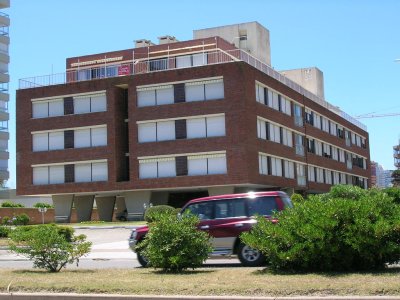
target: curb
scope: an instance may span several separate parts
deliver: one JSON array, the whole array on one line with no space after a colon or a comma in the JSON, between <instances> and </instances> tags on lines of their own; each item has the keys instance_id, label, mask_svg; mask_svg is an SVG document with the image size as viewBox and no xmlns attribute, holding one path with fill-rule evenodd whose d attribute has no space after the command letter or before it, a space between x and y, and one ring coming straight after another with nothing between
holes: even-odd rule
<instances>
[{"instance_id":1,"label":"curb","mask_svg":"<svg viewBox=\"0 0 400 300\"><path fill-rule=\"evenodd\" d=\"M175 299L182 300L209 300L213 299L218 300L372 300L376 299L383 300L400 300L400 296L305 296L283 297L253 297L231 296L189 296L173 295L169 296L157 295L121 295L99 294L80 294L58 293L0 293L0 300L10 300L12 299L29 300L41 299L46 300L54 300L55 298L66 299L82 300L105 299L121 300L125 299L156 300L156 299L171 300Z\"/></svg>"}]
</instances>

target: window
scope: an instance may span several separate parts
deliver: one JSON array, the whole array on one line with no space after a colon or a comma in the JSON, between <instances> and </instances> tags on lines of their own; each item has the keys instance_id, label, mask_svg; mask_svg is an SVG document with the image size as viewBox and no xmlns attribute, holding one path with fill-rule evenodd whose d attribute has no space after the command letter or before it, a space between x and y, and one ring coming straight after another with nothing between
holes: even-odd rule
<instances>
[{"instance_id":1,"label":"window","mask_svg":"<svg viewBox=\"0 0 400 300\"><path fill-rule=\"evenodd\" d=\"M174 103L175 90L173 85L163 85L165 86L160 86L152 88L139 89L137 93L137 99L138 107L161 105L171 104Z\"/></svg>"},{"instance_id":2,"label":"window","mask_svg":"<svg viewBox=\"0 0 400 300\"><path fill-rule=\"evenodd\" d=\"M264 155L259 154L259 173L265 175L269 175L268 162L268 157Z\"/></svg>"},{"instance_id":3,"label":"window","mask_svg":"<svg viewBox=\"0 0 400 300\"><path fill-rule=\"evenodd\" d=\"M197 175L220 174L227 174L226 155L224 154L215 154L217 155L212 155L190 156L188 158L188 175L193 176Z\"/></svg>"},{"instance_id":4,"label":"window","mask_svg":"<svg viewBox=\"0 0 400 300\"><path fill-rule=\"evenodd\" d=\"M294 162L284 160L284 173L286 178L289 178L294 179Z\"/></svg>"},{"instance_id":5,"label":"window","mask_svg":"<svg viewBox=\"0 0 400 300\"><path fill-rule=\"evenodd\" d=\"M263 86L257 83L256 82L255 88L256 86L256 101L262 104L264 104L274 109L282 112L288 115L291 115L291 101L282 95Z\"/></svg>"},{"instance_id":6,"label":"window","mask_svg":"<svg viewBox=\"0 0 400 300\"><path fill-rule=\"evenodd\" d=\"M176 68L182 68L196 66L206 65L207 63L207 53L200 53L196 54L181 56L176 57Z\"/></svg>"},{"instance_id":7,"label":"window","mask_svg":"<svg viewBox=\"0 0 400 300\"><path fill-rule=\"evenodd\" d=\"M60 165L53 165L45 166L33 167L33 185L62 184L68 182L83 182L106 181L108 180L108 175L107 162L96 162L80 163Z\"/></svg>"},{"instance_id":8,"label":"window","mask_svg":"<svg viewBox=\"0 0 400 300\"><path fill-rule=\"evenodd\" d=\"M175 140L175 121L160 121L162 122L157 122L157 141L164 141L171 140Z\"/></svg>"},{"instance_id":9,"label":"window","mask_svg":"<svg viewBox=\"0 0 400 300\"><path fill-rule=\"evenodd\" d=\"M336 136L337 134L337 124L333 122L330 122L330 134Z\"/></svg>"},{"instance_id":10,"label":"window","mask_svg":"<svg viewBox=\"0 0 400 300\"><path fill-rule=\"evenodd\" d=\"M296 154L299 155L304 156L304 146L303 141L304 137L298 134L295 134L295 142Z\"/></svg>"},{"instance_id":11,"label":"window","mask_svg":"<svg viewBox=\"0 0 400 300\"><path fill-rule=\"evenodd\" d=\"M196 118L194 119L188 119L186 124L187 126L187 137L188 139L197 138L201 138L206 136L206 125L205 118Z\"/></svg>"},{"instance_id":12,"label":"window","mask_svg":"<svg viewBox=\"0 0 400 300\"><path fill-rule=\"evenodd\" d=\"M155 71L164 70L168 69L168 62L167 58L163 58L163 59L150 60L149 63L149 71Z\"/></svg>"},{"instance_id":13,"label":"window","mask_svg":"<svg viewBox=\"0 0 400 300\"><path fill-rule=\"evenodd\" d=\"M302 108L297 104L295 104L293 105L294 111L295 125L300 127L304 126L303 125Z\"/></svg>"},{"instance_id":14,"label":"window","mask_svg":"<svg viewBox=\"0 0 400 300\"><path fill-rule=\"evenodd\" d=\"M253 216L257 214L264 215L272 215L274 211L278 210L277 203L276 205L275 197L271 196L264 196L262 197L250 198L247 200L248 206L248 211L250 216Z\"/></svg>"},{"instance_id":15,"label":"window","mask_svg":"<svg viewBox=\"0 0 400 300\"><path fill-rule=\"evenodd\" d=\"M317 181L315 179L315 174L316 172L315 167L311 166L309 166L307 167L308 171L308 180L312 182L313 182Z\"/></svg>"},{"instance_id":16,"label":"window","mask_svg":"<svg viewBox=\"0 0 400 300\"><path fill-rule=\"evenodd\" d=\"M328 170L325 169L325 183L328 184L332 184L332 171Z\"/></svg>"},{"instance_id":17,"label":"window","mask_svg":"<svg viewBox=\"0 0 400 300\"><path fill-rule=\"evenodd\" d=\"M313 123L314 127L321 129L322 129L321 118L323 118L319 115L315 113L314 112L313 119L314 120Z\"/></svg>"},{"instance_id":18,"label":"window","mask_svg":"<svg viewBox=\"0 0 400 300\"><path fill-rule=\"evenodd\" d=\"M316 181L319 183L324 183L324 170L321 168L316 167L315 169L316 171Z\"/></svg>"},{"instance_id":19,"label":"window","mask_svg":"<svg viewBox=\"0 0 400 300\"><path fill-rule=\"evenodd\" d=\"M278 158L272 157L271 158L271 175L275 176L279 176L282 177L282 160Z\"/></svg>"},{"instance_id":20,"label":"window","mask_svg":"<svg viewBox=\"0 0 400 300\"><path fill-rule=\"evenodd\" d=\"M62 131L56 131L54 132L49 132L49 150L55 150L64 149L64 132Z\"/></svg>"},{"instance_id":21,"label":"window","mask_svg":"<svg viewBox=\"0 0 400 300\"><path fill-rule=\"evenodd\" d=\"M323 146L322 142L315 140L315 154L321 156L323 155Z\"/></svg>"},{"instance_id":22,"label":"window","mask_svg":"<svg viewBox=\"0 0 400 300\"><path fill-rule=\"evenodd\" d=\"M282 143L287 146L292 147L293 147L292 132L289 130L285 128L282 128L282 136L283 140Z\"/></svg>"},{"instance_id":23,"label":"window","mask_svg":"<svg viewBox=\"0 0 400 300\"><path fill-rule=\"evenodd\" d=\"M200 220L206 220L213 219L214 217L214 202L211 201L207 202L195 203L187 207L185 211L189 211L193 214L199 217Z\"/></svg>"},{"instance_id":24,"label":"window","mask_svg":"<svg viewBox=\"0 0 400 300\"><path fill-rule=\"evenodd\" d=\"M297 184L300 186L304 186L306 185L306 181L305 166L302 164L297 163L296 165L297 179Z\"/></svg>"},{"instance_id":25,"label":"window","mask_svg":"<svg viewBox=\"0 0 400 300\"><path fill-rule=\"evenodd\" d=\"M267 139L266 130L266 122L260 119L257 119L257 134L258 138L265 139Z\"/></svg>"},{"instance_id":26,"label":"window","mask_svg":"<svg viewBox=\"0 0 400 300\"><path fill-rule=\"evenodd\" d=\"M311 125L314 125L314 118L313 111L309 110L311 109L305 108L305 122Z\"/></svg>"},{"instance_id":27,"label":"window","mask_svg":"<svg viewBox=\"0 0 400 300\"><path fill-rule=\"evenodd\" d=\"M33 141L33 152L43 151L47 151L49 150L48 145L48 133L36 133L32 135Z\"/></svg>"},{"instance_id":28,"label":"window","mask_svg":"<svg viewBox=\"0 0 400 300\"><path fill-rule=\"evenodd\" d=\"M60 116L64 115L64 106L63 99L51 99L53 100L43 101L38 101L32 102L32 117L35 118L44 118L51 117Z\"/></svg>"},{"instance_id":29,"label":"window","mask_svg":"<svg viewBox=\"0 0 400 300\"><path fill-rule=\"evenodd\" d=\"M86 95L80 96L74 96L73 99L73 106L74 114L80 114L94 112L102 112L107 110L106 105L106 97L105 92L101 94Z\"/></svg>"},{"instance_id":30,"label":"window","mask_svg":"<svg viewBox=\"0 0 400 300\"><path fill-rule=\"evenodd\" d=\"M329 127L329 120L323 117L321 117L322 123L322 130L329 133L330 128Z\"/></svg>"},{"instance_id":31,"label":"window","mask_svg":"<svg viewBox=\"0 0 400 300\"><path fill-rule=\"evenodd\" d=\"M138 139L139 143L152 142L156 141L157 139L157 129L156 122L151 122L153 123L146 123L138 124Z\"/></svg>"},{"instance_id":32,"label":"window","mask_svg":"<svg viewBox=\"0 0 400 300\"><path fill-rule=\"evenodd\" d=\"M245 217L246 215L245 207L245 203L244 199L235 199L233 200L223 200L215 201L215 219L226 218Z\"/></svg>"},{"instance_id":33,"label":"window","mask_svg":"<svg viewBox=\"0 0 400 300\"><path fill-rule=\"evenodd\" d=\"M165 158L145 160L139 160L139 178L144 179L149 178L176 177L176 169L175 158L174 157L170 158Z\"/></svg>"},{"instance_id":34,"label":"window","mask_svg":"<svg viewBox=\"0 0 400 300\"><path fill-rule=\"evenodd\" d=\"M267 139L274 142L279 143L281 143L280 127L276 125L271 123L267 123L268 133Z\"/></svg>"},{"instance_id":35,"label":"window","mask_svg":"<svg viewBox=\"0 0 400 300\"><path fill-rule=\"evenodd\" d=\"M199 138L219 136L225 136L225 116L213 116L211 117L195 118L191 119L187 119L186 123L187 129L187 139L194 138Z\"/></svg>"},{"instance_id":36,"label":"window","mask_svg":"<svg viewBox=\"0 0 400 300\"><path fill-rule=\"evenodd\" d=\"M214 81L204 82L197 82L189 83L185 84L185 96L187 102L200 101L209 100L220 99L224 98L224 89L223 82L219 80Z\"/></svg>"}]
</instances>

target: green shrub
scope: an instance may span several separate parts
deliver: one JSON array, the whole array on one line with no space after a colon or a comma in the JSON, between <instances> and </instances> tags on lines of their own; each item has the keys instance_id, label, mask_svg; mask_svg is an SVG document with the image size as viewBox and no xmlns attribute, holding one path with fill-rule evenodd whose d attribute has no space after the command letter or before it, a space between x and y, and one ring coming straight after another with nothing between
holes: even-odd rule
<instances>
[{"instance_id":1,"label":"green shrub","mask_svg":"<svg viewBox=\"0 0 400 300\"><path fill-rule=\"evenodd\" d=\"M6 225L10 225L11 221L12 222L8 216L4 216L1 221L1 224Z\"/></svg>"},{"instance_id":2,"label":"green shrub","mask_svg":"<svg viewBox=\"0 0 400 300\"><path fill-rule=\"evenodd\" d=\"M46 203L39 202L35 203L33 207L36 208L53 208L54 206L50 204Z\"/></svg>"},{"instance_id":3,"label":"green shrub","mask_svg":"<svg viewBox=\"0 0 400 300\"><path fill-rule=\"evenodd\" d=\"M12 218L12 224L16 226L21 225L28 225L30 219L28 215L24 213L21 214L16 216Z\"/></svg>"},{"instance_id":4,"label":"green shrub","mask_svg":"<svg viewBox=\"0 0 400 300\"><path fill-rule=\"evenodd\" d=\"M340 186L325 195L311 196L303 204L281 212L276 215L280 222L274 224L259 216L258 222L251 231L242 235L242 240L248 245L261 251L265 256L273 270L320 271L331 271L379 269L390 263L394 263L400 260L400 206L395 204L392 199L384 193L374 190L370 192L366 191L361 192L356 188Z\"/></svg>"},{"instance_id":5,"label":"green shrub","mask_svg":"<svg viewBox=\"0 0 400 300\"><path fill-rule=\"evenodd\" d=\"M9 235L11 231L10 227L2 225L0 225L0 238L7 238Z\"/></svg>"},{"instance_id":6,"label":"green shrub","mask_svg":"<svg viewBox=\"0 0 400 300\"><path fill-rule=\"evenodd\" d=\"M34 268L38 268L45 269L51 272L58 272L69 263L70 264L76 262L77 266L80 258L90 252L91 242L86 242L86 235L72 236L71 241L68 241L56 225L52 226L44 225L39 225L37 226L33 226L28 230L18 228L11 232L10 236L11 240L10 245L10 251L27 257L33 261ZM23 248L19 245L23 243Z\"/></svg>"},{"instance_id":7,"label":"green shrub","mask_svg":"<svg viewBox=\"0 0 400 300\"><path fill-rule=\"evenodd\" d=\"M391 197L392 197L394 201L398 204L400 204L400 188L396 187L389 187L391 188L386 188L382 190Z\"/></svg>"},{"instance_id":8,"label":"green shrub","mask_svg":"<svg viewBox=\"0 0 400 300\"><path fill-rule=\"evenodd\" d=\"M160 205L156 206L153 206L148 208L145 212L144 216L144 220L149 223L151 223L157 220L157 218L160 214L168 214L176 216L175 208L171 206L165 205Z\"/></svg>"},{"instance_id":9,"label":"green shrub","mask_svg":"<svg viewBox=\"0 0 400 300\"><path fill-rule=\"evenodd\" d=\"M357 186L345 185L336 185L332 186L329 193L324 194L320 195L326 200L330 199L339 198L350 200L356 200L361 199L361 198L366 196L369 192L368 191Z\"/></svg>"},{"instance_id":10,"label":"green shrub","mask_svg":"<svg viewBox=\"0 0 400 300\"><path fill-rule=\"evenodd\" d=\"M141 253L149 262L149 266L156 268L160 268L165 271L180 272L186 269L200 267L207 258L209 254L212 250L208 234L198 230L196 226L199 222L198 217L191 215L186 215L180 218L165 212L159 214L156 222L149 224L149 231L145 239L137 246L136 251Z\"/></svg>"},{"instance_id":11,"label":"green shrub","mask_svg":"<svg viewBox=\"0 0 400 300\"><path fill-rule=\"evenodd\" d=\"M26 207L22 204L16 203L10 201L6 201L1 204L1 207L8 208L21 208Z\"/></svg>"},{"instance_id":12,"label":"green shrub","mask_svg":"<svg viewBox=\"0 0 400 300\"><path fill-rule=\"evenodd\" d=\"M56 228L57 232L61 235L69 242L71 242L73 238L75 232L73 227L53 224L46 224L42 225L37 225L21 226L17 227L14 231L16 231L21 238L21 240L23 236L27 236L29 237L31 231L40 226L41 227L49 227Z\"/></svg>"},{"instance_id":13,"label":"green shrub","mask_svg":"<svg viewBox=\"0 0 400 300\"><path fill-rule=\"evenodd\" d=\"M294 205L299 204L304 202L304 199L302 195L295 193L291 196L291 200Z\"/></svg>"}]
</instances>

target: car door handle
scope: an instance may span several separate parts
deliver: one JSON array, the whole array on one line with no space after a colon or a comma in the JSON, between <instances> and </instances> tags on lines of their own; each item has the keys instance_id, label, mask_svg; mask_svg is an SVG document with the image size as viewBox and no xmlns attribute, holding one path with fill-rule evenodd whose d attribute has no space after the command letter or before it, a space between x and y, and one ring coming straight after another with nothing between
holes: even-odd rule
<instances>
[{"instance_id":1,"label":"car door handle","mask_svg":"<svg viewBox=\"0 0 400 300\"><path fill-rule=\"evenodd\" d=\"M234 227L242 227L245 225L242 223L237 223L239 224L235 224Z\"/></svg>"},{"instance_id":2,"label":"car door handle","mask_svg":"<svg viewBox=\"0 0 400 300\"><path fill-rule=\"evenodd\" d=\"M204 225L199 227L201 228L199 229L204 229L202 230L207 229L211 228L210 227L209 225Z\"/></svg>"}]
</instances>

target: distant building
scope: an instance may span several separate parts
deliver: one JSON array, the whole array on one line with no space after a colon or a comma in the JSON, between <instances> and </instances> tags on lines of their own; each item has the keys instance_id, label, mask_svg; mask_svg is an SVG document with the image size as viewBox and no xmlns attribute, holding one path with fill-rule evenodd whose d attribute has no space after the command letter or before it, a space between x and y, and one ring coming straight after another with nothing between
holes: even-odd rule
<instances>
[{"instance_id":1,"label":"distant building","mask_svg":"<svg viewBox=\"0 0 400 300\"><path fill-rule=\"evenodd\" d=\"M136 40L136 47L132 49L68 58L66 77L45 76L20 80L20 86L17 92L17 193L23 195L50 195L53 199L57 221L69 221L72 204L77 210L79 222L88 220L95 200L101 220L111 220L115 205L118 211L127 210L129 220L141 216L144 208L150 204L167 204L178 207L195 197L248 191L277 190L317 193L328 191L334 184L350 184L367 188L370 184L369 137L365 126L324 99L323 79L322 72L315 68L279 72L270 67L269 31L256 22L194 30L194 39L180 42L173 36L160 36L158 46L146 39Z\"/></svg>"},{"instance_id":2,"label":"distant building","mask_svg":"<svg viewBox=\"0 0 400 300\"><path fill-rule=\"evenodd\" d=\"M9 115L8 111L9 93L8 94L9 86L9 82L10 78L8 72L8 67L10 59L9 56L9 45L10 41L9 34L9 30L10 20L8 14L4 13L3 10L10 7L10 0L0 0L0 183L3 183L9 179L8 164L9 157L8 146L9 135L8 128Z\"/></svg>"},{"instance_id":3,"label":"distant building","mask_svg":"<svg viewBox=\"0 0 400 300\"><path fill-rule=\"evenodd\" d=\"M397 169L400 170L400 139L399 142L397 145L393 146L393 148L394 164Z\"/></svg>"},{"instance_id":4,"label":"distant building","mask_svg":"<svg viewBox=\"0 0 400 300\"><path fill-rule=\"evenodd\" d=\"M371 161L371 186L373 187L384 188L389 187L392 185L391 180L392 180L391 176L393 171L391 170L384 170L382 166L376 162Z\"/></svg>"}]
</instances>

